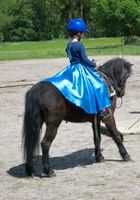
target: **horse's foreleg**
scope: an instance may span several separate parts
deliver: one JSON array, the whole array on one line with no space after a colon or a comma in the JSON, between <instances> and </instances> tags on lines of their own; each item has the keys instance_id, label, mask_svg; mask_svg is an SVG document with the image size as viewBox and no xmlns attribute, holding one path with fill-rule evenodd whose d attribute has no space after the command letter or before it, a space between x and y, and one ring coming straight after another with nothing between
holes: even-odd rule
<instances>
[{"instance_id":1,"label":"horse's foreleg","mask_svg":"<svg viewBox=\"0 0 140 200\"><path fill-rule=\"evenodd\" d=\"M100 126L100 118L99 120L98 116L95 116L94 120L92 124L93 131L94 137L95 151L95 158L96 162L102 162L100 161L104 160L104 158L101 153L100 145L101 141Z\"/></svg>"},{"instance_id":2,"label":"horse's foreleg","mask_svg":"<svg viewBox=\"0 0 140 200\"><path fill-rule=\"evenodd\" d=\"M101 134L105 135L109 137L112 137L112 134L110 134L109 130L105 127L101 125L100 127L101 133ZM120 136L122 140L122 143L124 141L123 136L123 134L121 132L117 130L117 131Z\"/></svg>"},{"instance_id":3,"label":"horse's foreleg","mask_svg":"<svg viewBox=\"0 0 140 200\"><path fill-rule=\"evenodd\" d=\"M50 177L54 176L55 174L53 170L50 165L49 156L49 150L53 140L54 140L55 137L57 133L58 126L51 124L53 125L48 125L46 129L46 132L43 139L41 143L43 158L43 165L44 169L43 176Z\"/></svg>"},{"instance_id":4,"label":"horse's foreleg","mask_svg":"<svg viewBox=\"0 0 140 200\"><path fill-rule=\"evenodd\" d=\"M113 115L113 114L110 116L105 120L104 121L104 122L106 126L109 131L110 135L113 139L116 144L117 144L120 154L122 157L124 161L128 161L131 160L130 156L127 152L123 144L122 138L120 132L118 132L116 125L114 116Z\"/></svg>"}]
</instances>

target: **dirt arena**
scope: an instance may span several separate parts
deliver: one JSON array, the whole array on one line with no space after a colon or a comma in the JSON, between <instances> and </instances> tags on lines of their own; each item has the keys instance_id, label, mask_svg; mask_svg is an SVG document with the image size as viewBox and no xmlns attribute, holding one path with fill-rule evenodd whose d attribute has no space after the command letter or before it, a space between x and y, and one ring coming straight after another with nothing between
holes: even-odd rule
<instances>
[{"instance_id":1,"label":"dirt arena","mask_svg":"<svg viewBox=\"0 0 140 200\"><path fill-rule=\"evenodd\" d=\"M112 139L106 136L102 136L102 152L106 160L104 163L94 163L94 148L92 131L90 123L76 124L62 122L57 135L50 150L51 162L55 171L57 176L53 178L29 178L25 177L21 145L22 125L24 109L24 98L26 91L32 86L27 84L36 82L46 77L49 77L56 73L68 64L68 59L52 59L21 61L6 61L0 62L0 144L0 199L5 200L92 200L140 200L140 56L125 56L125 59L134 64L132 76L128 79L126 90L126 94L123 100L123 104L121 108L116 110L115 115L118 129L124 133L125 146L134 162L122 162L117 148ZM39 155L35 157L36 169L40 172L42 167L41 160L41 150ZM95 57L102 63L113 57L111 56L105 56L101 57ZM119 99L117 105L119 107L121 103ZM43 126L42 136L44 131Z\"/></svg>"}]
</instances>

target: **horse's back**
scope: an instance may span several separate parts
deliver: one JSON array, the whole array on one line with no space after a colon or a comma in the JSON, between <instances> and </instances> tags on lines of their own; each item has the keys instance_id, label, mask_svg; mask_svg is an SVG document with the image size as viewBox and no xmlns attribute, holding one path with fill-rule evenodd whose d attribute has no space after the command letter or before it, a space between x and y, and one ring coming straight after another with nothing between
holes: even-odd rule
<instances>
[{"instance_id":1,"label":"horse's back","mask_svg":"<svg viewBox=\"0 0 140 200\"><path fill-rule=\"evenodd\" d=\"M84 110L79 107L76 106L67 100L57 88L52 84L48 82L44 83L40 82L36 84L27 92L29 93L28 95L32 96L32 99L36 99L37 100L41 110L42 115L45 116L46 116L47 120L49 118L56 120L59 119L72 122L83 122L92 121L93 119L93 115L88 115Z\"/></svg>"},{"instance_id":2,"label":"horse's back","mask_svg":"<svg viewBox=\"0 0 140 200\"><path fill-rule=\"evenodd\" d=\"M48 82L49 83L44 83L40 82L36 84L27 92L32 93L32 95L34 95L33 99L34 98L38 99L38 103L42 114L44 115L42 116L47 116L47 118L55 116L56 119L60 118L64 118L64 117L66 110L66 105L65 100L62 94L61 93L55 86Z\"/></svg>"}]
</instances>

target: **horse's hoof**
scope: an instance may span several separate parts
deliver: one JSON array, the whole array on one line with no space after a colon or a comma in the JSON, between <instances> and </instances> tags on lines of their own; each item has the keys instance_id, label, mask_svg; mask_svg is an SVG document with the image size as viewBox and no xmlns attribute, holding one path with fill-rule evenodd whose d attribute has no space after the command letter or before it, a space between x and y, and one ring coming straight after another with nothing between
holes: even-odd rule
<instances>
[{"instance_id":1,"label":"horse's hoof","mask_svg":"<svg viewBox=\"0 0 140 200\"><path fill-rule=\"evenodd\" d=\"M30 178L34 178L34 176L35 178L34 173L30 174L26 174L28 175L25 177Z\"/></svg>"},{"instance_id":2,"label":"horse's hoof","mask_svg":"<svg viewBox=\"0 0 140 200\"><path fill-rule=\"evenodd\" d=\"M131 155L125 154L127 155L123 156L123 161L132 161L131 157L129 156Z\"/></svg>"},{"instance_id":3,"label":"horse's hoof","mask_svg":"<svg viewBox=\"0 0 140 200\"><path fill-rule=\"evenodd\" d=\"M95 162L98 163L106 161L105 160L103 156L104 155L100 155L100 156L95 158Z\"/></svg>"},{"instance_id":4,"label":"horse's hoof","mask_svg":"<svg viewBox=\"0 0 140 200\"><path fill-rule=\"evenodd\" d=\"M56 177L56 175L54 171L54 170L51 169L50 171L46 173L45 170L42 174L41 172L40 178L51 178Z\"/></svg>"},{"instance_id":5,"label":"horse's hoof","mask_svg":"<svg viewBox=\"0 0 140 200\"><path fill-rule=\"evenodd\" d=\"M28 177L34 177L35 175L35 170L31 167L26 166L25 171Z\"/></svg>"}]
</instances>

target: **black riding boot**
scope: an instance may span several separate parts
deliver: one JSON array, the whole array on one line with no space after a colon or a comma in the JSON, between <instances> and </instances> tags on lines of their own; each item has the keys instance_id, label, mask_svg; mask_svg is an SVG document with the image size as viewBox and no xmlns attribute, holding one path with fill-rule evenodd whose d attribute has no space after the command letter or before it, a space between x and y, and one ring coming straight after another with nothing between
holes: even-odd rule
<instances>
[{"instance_id":1,"label":"black riding boot","mask_svg":"<svg viewBox=\"0 0 140 200\"><path fill-rule=\"evenodd\" d=\"M105 108L107 109L102 110L99 115L100 115L100 117L101 119L105 119L111 115L111 109L109 108Z\"/></svg>"}]
</instances>

